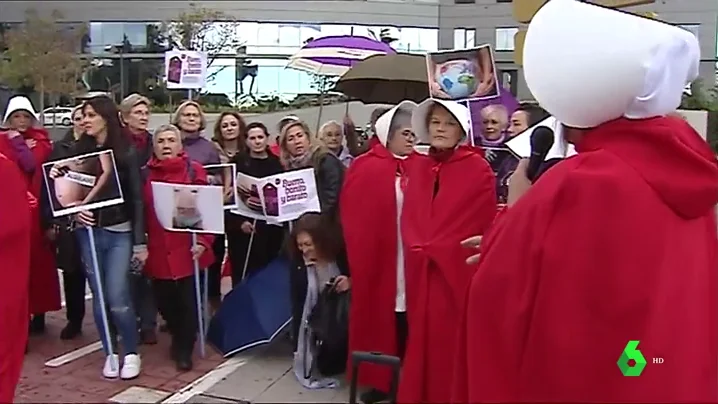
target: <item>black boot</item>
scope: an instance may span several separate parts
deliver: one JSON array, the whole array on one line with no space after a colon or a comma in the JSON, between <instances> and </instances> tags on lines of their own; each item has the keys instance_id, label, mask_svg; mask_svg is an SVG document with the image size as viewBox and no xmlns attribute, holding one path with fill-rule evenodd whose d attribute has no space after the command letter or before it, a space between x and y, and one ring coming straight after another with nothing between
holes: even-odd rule
<instances>
[{"instance_id":1,"label":"black boot","mask_svg":"<svg viewBox=\"0 0 718 404\"><path fill-rule=\"evenodd\" d=\"M35 335L43 334L45 331L45 314L43 313L41 314L37 314L33 315L29 325L29 333Z\"/></svg>"},{"instance_id":2,"label":"black boot","mask_svg":"<svg viewBox=\"0 0 718 404\"><path fill-rule=\"evenodd\" d=\"M68 322L66 326L61 330L60 337L61 340L71 340L82 334L82 326L83 325L71 322Z\"/></svg>"},{"instance_id":3,"label":"black boot","mask_svg":"<svg viewBox=\"0 0 718 404\"><path fill-rule=\"evenodd\" d=\"M193 366L192 357L191 351L183 350L179 350L176 355L175 359L176 365L177 370L183 372L187 371L192 370Z\"/></svg>"}]
</instances>

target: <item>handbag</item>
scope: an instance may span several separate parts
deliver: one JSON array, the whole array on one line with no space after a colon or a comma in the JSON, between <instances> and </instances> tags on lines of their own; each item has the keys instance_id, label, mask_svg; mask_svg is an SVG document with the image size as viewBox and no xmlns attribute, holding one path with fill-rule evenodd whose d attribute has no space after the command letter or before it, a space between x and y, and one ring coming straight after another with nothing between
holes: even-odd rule
<instances>
[{"instance_id":1,"label":"handbag","mask_svg":"<svg viewBox=\"0 0 718 404\"><path fill-rule=\"evenodd\" d=\"M311 349L313 359L311 369L304 369L305 378L309 378L313 370L317 370L322 375L328 377L344 373L346 366L346 360L348 353L348 336L350 292L337 292L333 286L333 281L325 285L318 298L317 302L307 320L307 331L310 337L306 340L305 349Z\"/></svg>"}]
</instances>

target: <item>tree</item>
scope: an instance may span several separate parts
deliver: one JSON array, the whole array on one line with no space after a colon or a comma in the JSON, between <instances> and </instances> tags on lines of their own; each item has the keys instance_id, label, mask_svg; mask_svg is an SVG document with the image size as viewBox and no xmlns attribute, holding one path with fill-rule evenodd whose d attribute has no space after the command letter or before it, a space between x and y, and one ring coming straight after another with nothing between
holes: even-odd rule
<instances>
[{"instance_id":1,"label":"tree","mask_svg":"<svg viewBox=\"0 0 718 404\"><path fill-rule=\"evenodd\" d=\"M190 3L190 10L182 13L173 20L164 23L162 31L170 49L175 48L186 50L200 51L207 54L208 69L221 53L235 53L242 44L238 32L239 22L234 18L220 11L204 8L194 3ZM225 66L208 76L207 80L211 81Z\"/></svg>"},{"instance_id":2,"label":"tree","mask_svg":"<svg viewBox=\"0 0 718 404\"><path fill-rule=\"evenodd\" d=\"M321 95L324 95L334 87L339 78L339 77L323 75L315 74L310 74L311 80L309 86L316 91Z\"/></svg>"},{"instance_id":3,"label":"tree","mask_svg":"<svg viewBox=\"0 0 718 404\"><path fill-rule=\"evenodd\" d=\"M705 82L699 79L691 83L690 90L684 93L681 105L681 109L694 110L703 110L708 111L708 128L707 139L714 149L718 151L718 85L714 85L710 87L705 84Z\"/></svg>"},{"instance_id":4,"label":"tree","mask_svg":"<svg viewBox=\"0 0 718 404\"><path fill-rule=\"evenodd\" d=\"M39 92L40 96L40 111L44 110L46 94L55 97L72 94L77 90L78 81L82 73L85 62L75 54L84 35L84 28L72 30L58 22L64 17L57 11L53 12L50 19L42 19L34 9L27 11L25 22L5 31L3 41L8 48L3 51L0 63L0 78L9 85L16 88L27 87Z\"/></svg>"}]
</instances>

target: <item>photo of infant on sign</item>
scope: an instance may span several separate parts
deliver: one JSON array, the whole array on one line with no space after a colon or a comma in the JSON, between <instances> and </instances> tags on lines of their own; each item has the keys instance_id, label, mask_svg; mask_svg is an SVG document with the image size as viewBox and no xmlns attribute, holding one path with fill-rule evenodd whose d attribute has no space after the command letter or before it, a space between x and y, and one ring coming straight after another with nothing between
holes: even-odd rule
<instances>
[{"instance_id":1,"label":"photo of infant on sign","mask_svg":"<svg viewBox=\"0 0 718 404\"><path fill-rule=\"evenodd\" d=\"M483 45L475 48L434 52L426 55L429 92L431 97L435 98L458 101L463 100L478 100L497 97L499 93L499 86L493 56L490 45Z\"/></svg>"},{"instance_id":2,"label":"photo of infant on sign","mask_svg":"<svg viewBox=\"0 0 718 404\"><path fill-rule=\"evenodd\" d=\"M224 234L224 214L222 209L224 192L222 186L187 185L156 182L152 182L153 201L157 219L165 229L173 231Z\"/></svg>"},{"instance_id":3,"label":"photo of infant on sign","mask_svg":"<svg viewBox=\"0 0 718 404\"><path fill-rule=\"evenodd\" d=\"M111 150L77 156L62 160L48 162L42 165L46 189L54 218L72 214L85 210L90 210L123 203L122 192L116 170L114 157Z\"/></svg>"}]
</instances>

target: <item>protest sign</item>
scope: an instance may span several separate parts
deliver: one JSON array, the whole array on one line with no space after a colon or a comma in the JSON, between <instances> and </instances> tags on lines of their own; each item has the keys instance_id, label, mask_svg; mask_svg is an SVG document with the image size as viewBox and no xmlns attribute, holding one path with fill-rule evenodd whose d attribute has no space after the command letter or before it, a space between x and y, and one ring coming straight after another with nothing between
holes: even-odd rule
<instances>
[{"instance_id":1,"label":"protest sign","mask_svg":"<svg viewBox=\"0 0 718 404\"><path fill-rule=\"evenodd\" d=\"M47 162L42 165L43 173L48 196L53 217L58 217L68 215L86 210L91 210L123 203L124 201L112 151L108 150L76 156L61 160Z\"/></svg>"},{"instance_id":2,"label":"protest sign","mask_svg":"<svg viewBox=\"0 0 718 404\"><path fill-rule=\"evenodd\" d=\"M224 196L224 209L236 209L238 197L237 194L237 188L235 184L236 174L236 164L216 164L214 165L206 165L204 167L208 175L207 181L209 185L221 186L223 188Z\"/></svg>"},{"instance_id":3,"label":"protest sign","mask_svg":"<svg viewBox=\"0 0 718 404\"><path fill-rule=\"evenodd\" d=\"M503 146L494 148L490 147L484 147L485 157L496 177L496 191L498 204L506 204L508 195L508 180L515 170L518 165L519 159L508 147Z\"/></svg>"},{"instance_id":4,"label":"protest sign","mask_svg":"<svg viewBox=\"0 0 718 404\"><path fill-rule=\"evenodd\" d=\"M166 230L183 232L224 234L224 214L222 209L224 197L223 187L207 185L191 185L155 182L151 183L155 213L159 222Z\"/></svg>"},{"instance_id":5,"label":"protest sign","mask_svg":"<svg viewBox=\"0 0 718 404\"><path fill-rule=\"evenodd\" d=\"M320 212L320 206L313 169L304 169L279 174L258 179L241 173L237 175L237 185L239 197L238 208L232 212L244 216L264 220L270 223L280 223L295 220L305 212Z\"/></svg>"},{"instance_id":6,"label":"protest sign","mask_svg":"<svg viewBox=\"0 0 718 404\"><path fill-rule=\"evenodd\" d=\"M207 74L207 56L204 52L181 50L170 50L165 53L165 77L167 89L200 89L205 87Z\"/></svg>"},{"instance_id":7,"label":"protest sign","mask_svg":"<svg viewBox=\"0 0 718 404\"><path fill-rule=\"evenodd\" d=\"M470 49L450 50L427 53L426 58L429 93L432 98L437 98L456 101L493 98L499 96L499 85L494 62L493 54L490 45L486 44Z\"/></svg>"},{"instance_id":8,"label":"protest sign","mask_svg":"<svg viewBox=\"0 0 718 404\"><path fill-rule=\"evenodd\" d=\"M553 117L549 117L535 125L520 133L516 136L504 144L509 148L520 158L529 158L531 155L531 136L536 128L542 126L547 127L554 132L554 142L545 159L546 160L569 157L576 154L574 147L563 139L562 130L562 125Z\"/></svg>"}]
</instances>

